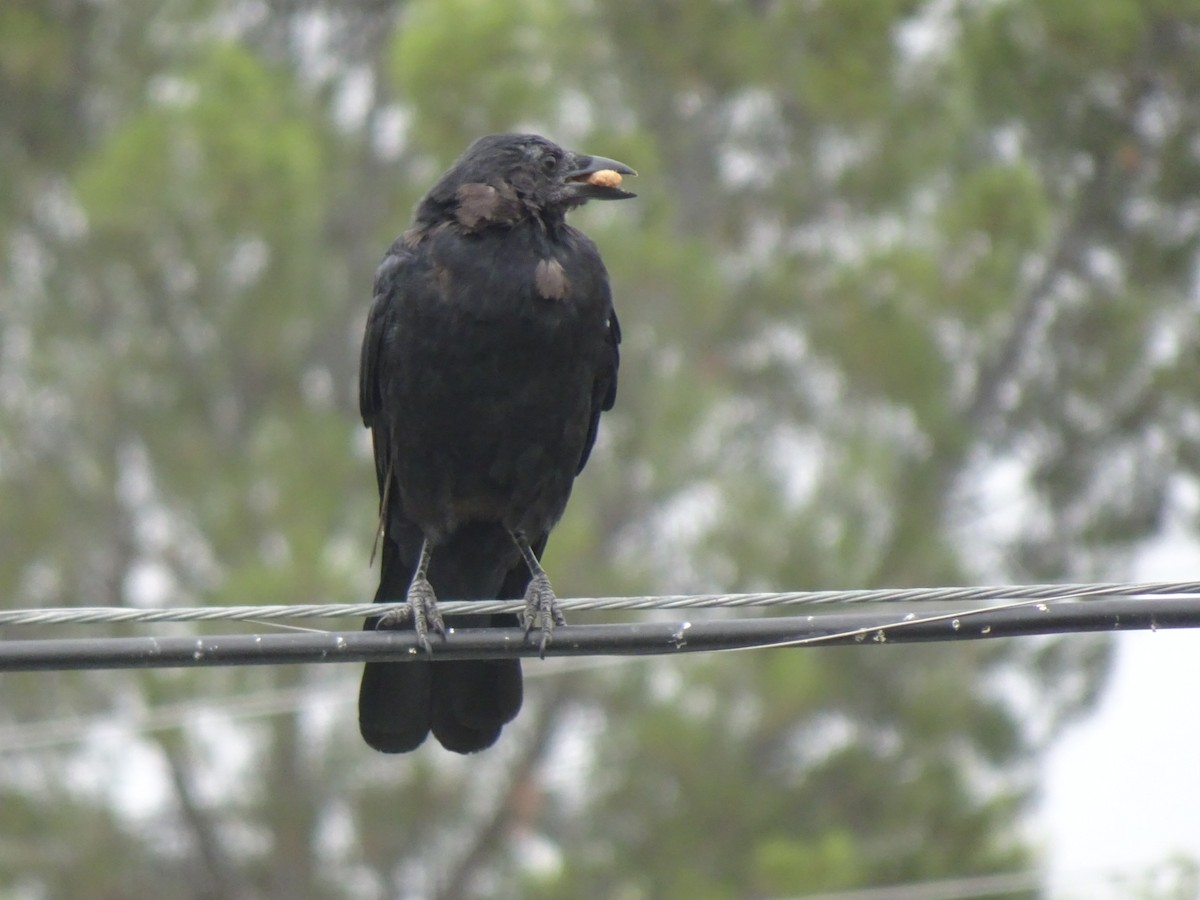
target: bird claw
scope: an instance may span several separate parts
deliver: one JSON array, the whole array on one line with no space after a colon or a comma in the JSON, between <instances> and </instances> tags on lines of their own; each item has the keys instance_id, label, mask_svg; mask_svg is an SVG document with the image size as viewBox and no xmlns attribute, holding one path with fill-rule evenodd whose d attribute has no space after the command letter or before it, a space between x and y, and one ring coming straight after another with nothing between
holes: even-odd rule
<instances>
[{"instance_id":1,"label":"bird claw","mask_svg":"<svg viewBox=\"0 0 1200 900\"><path fill-rule=\"evenodd\" d=\"M375 626L376 630L394 630L405 626L413 616L412 606L404 605L387 611L378 618Z\"/></svg>"},{"instance_id":2,"label":"bird claw","mask_svg":"<svg viewBox=\"0 0 1200 900\"><path fill-rule=\"evenodd\" d=\"M407 605L390 610L381 616L376 626L377 629L393 629L406 625L411 618L417 637L419 646L428 655L432 655L432 648L427 635L432 632L444 637L446 632L443 619L437 607L436 595L428 580L418 578L413 581L407 593Z\"/></svg>"},{"instance_id":3,"label":"bird claw","mask_svg":"<svg viewBox=\"0 0 1200 900\"><path fill-rule=\"evenodd\" d=\"M537 623L540 629L539 655L543 658L552 633L555 626L565 624L565 619L559 607L555 594L547 577L543 573L533 577L525 593L524 628L527 637Z\"/></svg>"}]
</instances>

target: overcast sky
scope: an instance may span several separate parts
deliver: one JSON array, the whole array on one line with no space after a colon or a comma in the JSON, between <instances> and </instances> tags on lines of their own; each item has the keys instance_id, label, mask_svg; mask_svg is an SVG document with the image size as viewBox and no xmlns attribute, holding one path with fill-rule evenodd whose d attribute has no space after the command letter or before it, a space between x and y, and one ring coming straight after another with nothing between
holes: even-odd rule
<instances>
[{"instance_id":1,"label":"overcast sky","mask_svg":"<svg viewBox=\"0 0 1200 900\"><path fill-rule=\"evenodd\" d=\"M1111 875L1127 877L1147 874L1174 855L1185 855L1200 864L1200 655L1200 630L1161 631L1120 634L1114 670L1095 715L1070 729L1044 763L1042 802L1035 826L1051 876L1052 900L1095 900L1130 897L1130 889L1112 885ZM1140 559L1133 577L1145 581L1190 580L1200 575L1198 546L1181 535L1159 543Z\"/></svg>"}]
</instances>

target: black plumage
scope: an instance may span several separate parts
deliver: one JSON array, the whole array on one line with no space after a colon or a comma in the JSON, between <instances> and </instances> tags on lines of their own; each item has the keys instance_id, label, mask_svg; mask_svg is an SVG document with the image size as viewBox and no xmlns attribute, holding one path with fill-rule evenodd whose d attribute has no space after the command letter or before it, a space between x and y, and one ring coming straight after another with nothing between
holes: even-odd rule
<instances>
[{"instance_id":1,"label":"black plumage","mask_svg":"<svg viewBox=\"0 0 1200 900\"><path fill-rule=\"evenodd\" d=\"M632 198L609 172L633 174L631 169L610 159L569 152L536 135L500 134L477 139L418 204L412 227L393 243L379 267L360 360L360 411L372 434L381 508L380 533L382 568L376 602L409 600L408 615L394 621L372 618L365 627L395 627L406 619L429 649L428 631L445 634L435 599L526 599L526 628L540 627L542 644L561 615L538 559L595 441L600 413L612 407L616 391L620 333L604 265L592 240L565 222L566 211L591 199ZM366 664L359 696L359 726L368 744L386 753L413 750L432 732L445 748L466 754L489 747L523 702L520 661L434 661ZM516 626L517 616L453 617L455 627Z\"/></svg>"}]
</instances>

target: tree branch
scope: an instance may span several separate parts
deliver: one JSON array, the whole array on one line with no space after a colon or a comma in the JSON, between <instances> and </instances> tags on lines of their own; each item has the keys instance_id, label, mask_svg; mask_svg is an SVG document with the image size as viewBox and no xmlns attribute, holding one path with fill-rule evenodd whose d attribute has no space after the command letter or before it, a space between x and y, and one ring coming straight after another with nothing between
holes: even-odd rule
<instances>
[{"instance_id":1,"label":"tree branch","mask_svg":"<svg viewBox=\"0 0 1200 900\"><path fill-rule=\"evenodd\" d=\"M569 674L564 673L555 678L546 698L534 711L532 727L528 732L526 742L510 770L512 774L490 815L477 829L466 849L451 869L451 876L434 895L435 900L455 900L464 896L486 861L497 852L513 820L517 795L543 758L568 697L574 680Z\"/></svg>"},{"instance_id":2,"label":"tree branch","mask_svg":"<svg viewBox=\"0 0 1200 900\"><path fill-rule=\"evenodd\" d=\"M196 799L189 777L188 766L180 750L170 738L159 743L166 760L184 823L190 832L199 858L199 870L208 883L198 888L198 896L234 900L252 896L238 873L238 868L225 849L213 823Z\"/></svg>"}]
</instances>

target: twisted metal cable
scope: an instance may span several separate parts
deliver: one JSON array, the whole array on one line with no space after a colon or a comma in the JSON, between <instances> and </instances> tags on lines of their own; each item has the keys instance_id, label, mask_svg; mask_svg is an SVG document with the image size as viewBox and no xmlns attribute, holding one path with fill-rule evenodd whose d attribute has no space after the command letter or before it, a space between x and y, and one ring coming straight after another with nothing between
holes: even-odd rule
<instances>
[{"instance_id":1,"label":"twisted metal cable","mask_svg":"<svg viewBox=\"0 0 1200 900\"><path fill-rule=\"evenodd\" d=\"M810 646L855 645L879 646L896 643L974 640L1049 634L1184 628L1200 628L1200 597L1137 597L1106 597L1080 602L1074 599L1030 599L988 607L943 609L921 615L890 609L781 617L752 617L558 626L543 650L538 633L528 634L520 627L452 629L422 649L413 630L336 631L298 630L279 633L179 637L162 636L0 640L0 671L65 670L224 666L510 658L540 656L630 656Z\"/></svg>"},{"instance_id":2,"label":"twisted metal cable","mask_svg":"<svg viewBox=\"0 0 1200 900\"><path fill-rule=\"evenodd\" d=\"M995 586L750 593L561 599L560 606L564 612L591 611L717 609L783 606L814 606L874 603L934 603L957 604L1003 603L1044 600L1156 597L1200 598L1200 581L1177 582L1050 584ZM157 609L142 609L119 607L73 607L0 611L0 625L90 624L132 622L155 623L167 622L272 620L330 618L363 618L406 607L404 603L384 604L382 603L188 607ZM438 603L443 614L487 614L522 611L523 601L446 601Z\"/></svg>"}]
</instances>

